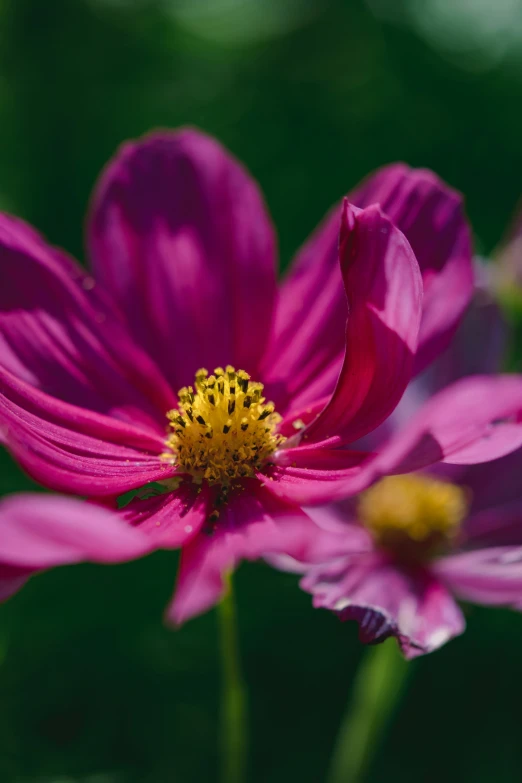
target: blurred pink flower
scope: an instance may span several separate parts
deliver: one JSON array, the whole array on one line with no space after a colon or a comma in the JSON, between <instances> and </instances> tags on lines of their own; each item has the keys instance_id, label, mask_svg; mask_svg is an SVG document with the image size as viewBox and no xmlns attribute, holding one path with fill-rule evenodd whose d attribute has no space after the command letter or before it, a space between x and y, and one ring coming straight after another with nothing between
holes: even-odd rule
<instances>
[{"instance_id":1,"label":"blurred pink flower","mask_svg":"<svg viewBox=\"0 0 522 783\"><path fill-rule=\"evenodd\" d=\"M433 651L464 630L466 623L455 599L522 609L522 449L518 450L491 463L464 466L439 463L424 471L385 478L357 498L309 511L323 531L310 552L312 566L277 557L272 560L275 567L305 573L300 586L313 595L314 606L334 611L341 619L358 621L361 641L374 644L394 635L407 658ZM455 381L465 365L464 358L477 370L490 373L498 369L506 334L500 311L481 288L450 349L434 363L433 370L413 382L392 417L370 436L378 450L380 442L402 426L403 421L425 408L424 402L441 382Z\"/></svg>"},{"instance_id":2,"label":"blurred pink flower","mask_svg":"<svg viewBox=\"0 0 522 783\"><path fill-rule=\"evenodd\" d=\"M124 146L103 175L94 196L88 227L88 245L94 278L22 222L4 215L0 219L0 263L5 284L0 291L0 433L4 443L31 476L52 489L88 496L108 505L124 493L161 481L162 494L135 498L119 514L157 547L184 547L172 617L179 622L211 606L223 592L223 575L240 561L275 552L308 559L317 529L299 506L347 497L385 474L420 467L442 459L483 461L510 451L520 443L519 427L505 422L522 408L522 379L515 376L469 380L435 397L381 451L345 448L374 430L395 410L413 374L423 370L448 344L473 292L470 240L459 197L431 173L393 164L374 174L334 210L300 252L278 291L276 284L275 242L271 223L258 190L243 168L213 140L194 130L158 133Z\"/></svg>"}]
</instances>

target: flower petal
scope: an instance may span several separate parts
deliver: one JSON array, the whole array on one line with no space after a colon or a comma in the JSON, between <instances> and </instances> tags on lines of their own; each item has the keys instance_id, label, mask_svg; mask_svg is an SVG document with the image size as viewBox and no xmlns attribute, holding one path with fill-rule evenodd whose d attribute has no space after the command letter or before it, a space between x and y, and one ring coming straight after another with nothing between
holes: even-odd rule
<instances>
[{"instance_id":1,"label":"flower petal","mask_svg":"<svg viewBox=\"0 0 522 783\"><path fill-rule=\"evenodd\" d=\"M519 499L498 506L481 510L469 516L464 523L462 546L466 548L481 549L488 547L509 546L522 546L522 494L520 490L520 475L518 475L519 489Z\"/></svg>"},{"instance_id":2,"label":"flower petal","mask_svg":"<svg viewBox=\"0 0 522 783\"><path fill-rule=\"evenodd\" d=\"M364 643L379 643L391 636L396 637L404 655L408 658L431 652L464 630L464 619L460 610L444 586L431 576L427 571L401 568L390 562L381 553L346 556L322 565L312 567L301 582L301 587L314 596L314 606L336 612L342 620L356 620L359 625L359 638Z\"/></svg>"},{"instance_id":3,"label":"flower petal","mask_svg":"<svg viewBox=\"0 0 522 783\"><path fill-rule=\"evenodd\" d=\"M309 572L311 564L323 564L337 560L349 554L358 554L372 551L374 547L373 539L369 531L359 523L352 507L348 510L340 505L331 504L326 506L308 507L304 509L320 530L309 546L306 553L308 558L307 562L299 561L286 555L273 555L265 558L270 564L279 570L303 574Z\"/></svg>"},{"instance_id":4,"label":"flower petal","mask_svg":"<svg viewBox=\"0 0 522 783\"><path fill-rule=\"evenodd\" d=\"M463 455L469 456L469 462L488 462L519 447L521 426L502 422L518 415L522 409L522 375L506 375L492 376L472 376L458 381L432 397L382 452L378 459L392 467L395 472L408 472L442 459L450 463L461 463Z\"/></svg>"},{"instance_id":5,"label":"flower petal","mask_svg":"<svg viewBox=\"0 0 522 783\"><path fill-rule=\"evenodd\" d=\"M16 377L58 399L98 413L106 414L151 432L160 433L164 432L165 412L176 404L174 395L152 361L130 341L94 282L62 252L48 246L40 236L24 223L0 214L0 266L3 278L10 283L0 287L0 365Z\"/></svg>"},{"instance_id":6,"label":"flower petal","mask_svg":"<svg viewBox=\"0 0 522 783\"><path fill-rule=\"evenodd\" d=\"M281 286L271 338L261 369L261 374L268 396L275 401L278 409L284 412L290 403L295 407L305 407L320 397L332 394L342 365L348 309L343 281L339 265L339 233L343 208L339 205L332 210L298 254L292 265L290 273Z\"/></svg>"},{"instance_id":7,"label":"flower petal","mask_svg":"<svg viewBox=\"0 0 522 783\"><path fill-rule=\"evenodd\" d=\"M438 561L434 566L436 574L459 598L480 604L506 606L522 610L522 546L499 546L465 552L449 556Z\"/></svg>"},{"instance_id":8,"label":"flower petal","mask_svg":"<svg viewBox=\"0 0 522 783\"><path fill-rule=\"evenodd\" d=\"M146 499L140 499L136 498L119 511L119 516L129 524L138 527L143 532L154 539L157 546L163 548L178 548L194 537L200 530L212 509L213 494L206 483L200 486L193 483L183 482L177 490Z\"/></svg>"},{"instance_id":9,"label":"flower petal","mask_svg":"<svg viewBox=\"0 0 522 783\"><path fill-rule=\"evenodd\" d=\"M374 450L409 421L416 411L434 394L460 378L471 375L497 373L501 371L508 344L508 327L499 307L483 286L478 285L472 303L468 308L448 348L422 373L412 380L397 407L378 429L368 435L361 446ZM483 276L483 270L476 264L477 275Z\"/></svg>"},{"instance_id":10,"label":"flower petal","mask_svg":"<svg viewBox=\"0 0 522 783\"><path fill-rule=\"evenodd\" d=\"M159 458L164 446L162 437L113 418L85 410L53 398L19 379L0 367L0 439L32 477L49 487L57 490L91 496L117 495L155 480L166 479L173 475L174 469Z\"/></svg>"},{"instance_id":11,"label":"flower petal","mask_svg":"<svg viewBox=\"0 0 522 783\"><path fill-rule=\"evenodd\" d=\"M223 597L226 589L226 576L235 569L241 560L254 560L273 553L287 554L298 560L308 561L313 543L320 531L305 513L299 508L280 501L261 488L255 480L245 480L244 490L234 492L227 503L220 511L220 515L213 532L201 532L183 549L175 596L168 613L169 618L178 625L209 609Z\"/></svg>"},{"instance_id":12,"label":"flower petal","mask_svg":"<svg viewBox=\"0 0 522 783\"><path fill-rule=\"evenodd\" d=\"M2 532L0 540L0 599L5 598L24 582L28 575L32 572L60 565L89 561L104 563L116 563L140 557L154 549L154 542L140 531L128 526L107 510L88 503L68 498L33 494L9 496L0 502L0 525Z\"/></svg>"},{"instance_id":13,"label":"flower petal","mask_svg":"<svg viewBox=\"0 0 522 783\"><path fill-rule=\"evenodd\" d=\"M377 206L361 211L345 203L340 242L341 267L350 310L346 330L346 349L345 358L334 394L322 413L304 432L303 442L316 442L334 437L337 443L354 441L379 425L397 405L410 379L417 342L422 308L422 283L417 262L405 238L382 213Z\"/></svg>"},{"instance_id":14,"label":"flower petal","mask_svg":"<svg viewBox=\"0 0 522 783\"><path fill-rule=\"evenodd\" d=\"M415 363L415 372L421 371L446 348L473 294L473 273L471 235L464 213L461 195L449 187L429 170L412 170L402 164L396 164L384 168L369 178L351 196L352 203L364 207L377 203L407 238L418 261L423 276L424 292L422 321Z\"/></svg>"},{"instance_id":15,"label":"flower petal","mask_svg":"<svg viewBox=\"0 0 522 783\"><path fill-rule=\"evenodd\" d=\"M460 196L428 170L413 170L402 164L395 164L379 170L348 196L348 201L361 209L377 203L409 241L418 260L424 283L424 309L416 365L421 369L446 346L472 294L472 268L469 230L463 212ZM341 212L337 205L330 213L298 254L289 275L283 284L276 313L275 328L263 367L270 394L281 405L289 395L299 399L299 405L305 407L315 399L307 387L314 383L314 394L319 397L332 392L342 364L344 331L348 311L338 263L338 236Z\"/></svg>"},{"instance_id":16,"label":"flower petal","mask_svg":"<svg viewBox=\"0 0 522 783\"><path fill-rule=\"evenodd\" d=\"M0 602L5 601L21 589L31 575L32 572L27 570L0 564Z\"/></svg>"},{"instance_id":17,"label":"flower petal","mask_svg":"<svg viewBox=\"0 0 522 783\"><path fill-rule=\"evenodd\" d=\"M346 454L346 467L333 470L329 467L322 470L315 468L315 450L303 448L302 468L291 467L292 453L299 449L282 449L276 454L278 465L270 474L270 490L289 501L305 505L328 503L348 497L359 492L385 475L410 472L440 461L459 462L463 454L473 461L487 462L519 447L521 425L503 424L503 420L518 416L522 407L522 375L500 375L496 376L475 376L458 381L432 397L412 418L403 429L388 441L379 452L350 465L350 450L340 450ZM310 452L313 468L307 470L304 464Z\"/></svg>"},{"instance_id":18,"label":"flower petal","mask_svg":"<svg viewBox=\"0 0 522 783\"><path fill-rule=\"evenodd\" d=\"M512 503L517 504L522 498L521 478L522 472L522 447L513 452L490 463L482 463L468 466L443 464L443 469L449 472L448 480L454 480L466 487L471 496L471 514L491 511L495 513L496 509Z\"/></svg>"},{"instance_id":19,"label":"flower petal","mask_svg":"<svg viewBox=\"0 0 522 783\"><path fill-rule=\"evenodd\" d=\"M269 332L275 289L275 251L272 227L257 186L242 167L214 140L195 130L155 133L137 142L125 145L104 173L95 194L89 229L89 243L96 275L120 305L132 335L158 363L175 389L192 382L196 370L203 365L211 370L217 365L231 363L254 374Z\"/></svg>"}]
</instances>

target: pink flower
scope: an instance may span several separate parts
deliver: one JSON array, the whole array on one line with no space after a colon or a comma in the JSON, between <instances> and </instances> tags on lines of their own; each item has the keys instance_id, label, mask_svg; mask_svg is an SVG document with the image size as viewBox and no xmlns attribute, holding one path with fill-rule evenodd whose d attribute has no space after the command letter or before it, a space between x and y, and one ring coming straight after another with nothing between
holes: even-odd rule
<instances>
[{"instance_id":1,"label":"pink flower","mask_svg":"<svg viewBox=\"0 0 522 783\"><path fill-rule=\"evenodd\" d=\"M428 470L383 478L359 496L339 504L310 511L323 531L311 553L312 566L277 557L271 562L280 568L305 572L300 586L313 595L314 606L333 610L342 619L358 621L360 640L366 643L379 643L393 634L406 657L411 658L436 649L466 628L456 597L482 604L522 608L522 489L520 483L522 456L521 449L486 465L434 465ZM373 435L375 446L415 410L426 410L424 403L442 377L451 381L461 370L463 356L477 369L494 372L502 354L503 325L497 309L481 289L450 350L436 362L436 371L414 381L392 417Z\"/></svg>"},{"instance_id":2,"label":"pink flower","mask_svg":"<svg viewBox=\"0 0 522 783\"><path fill-rule=\"evenodd\" d=\"M518 426L506 422L522 408L521 377L477 378L443 393L379 453L345 447L370 433L394 411L413 374L427 366L448 344L472 293L472 272L469 234L458 196L432 174L396 164L380 170L336 208L300 252L278 292L275 275L275 242L271 224L255 182L215 141L193 130L158 133L124 146L97 186L87 230L93 277L22 222L7 216L0 217L0 261L5 284L0 291L0 431L2 440L30 475L52 489L88 496L108 504L123 493L160 481L163 493L135 499L119 513L158 547L184 547L178 586L171 614L178 622L211 606L223 591L223 575L240 561L279 551L307 560L317 530L299 506L348 496L383 475L447 459L486 460L515 448L521 440Z\"/></svg>"}]
</instances>

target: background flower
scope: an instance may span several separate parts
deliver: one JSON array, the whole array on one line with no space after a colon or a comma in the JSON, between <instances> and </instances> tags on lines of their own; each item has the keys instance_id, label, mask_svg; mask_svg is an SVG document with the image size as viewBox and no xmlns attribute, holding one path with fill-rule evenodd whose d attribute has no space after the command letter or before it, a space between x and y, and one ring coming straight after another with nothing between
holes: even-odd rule
<instances>
[{"instance_id":1,"label":"background flower","mask_svg":"<svg viewBox=\"0 0 522 783\"><path fill-rule=\"evenodd\" d=\"M434 465L428 471L387 478L370 490L342 504L309 511L324 531L317 544L324 563L307 567L282 558L271 561L279 567L306 572L300 586L313 595L314 606L333 610L342 620L357 620L361 642L378 643L393 635L408 659L434 650L465 629L465 620L454 599L460 598L488 605L522 607L522 571L520 567L522 530L520 475L521 449L513 453L485 465ZM506 332L501 313L486 290L478 286L473 303L452 344L429 371L412 383L397 410L371 438L375 448L415 413L424 411L424 403L439 383L455 379L467 364L493 373L500 364L506 347Z\"/></svg>"}]
</instances>

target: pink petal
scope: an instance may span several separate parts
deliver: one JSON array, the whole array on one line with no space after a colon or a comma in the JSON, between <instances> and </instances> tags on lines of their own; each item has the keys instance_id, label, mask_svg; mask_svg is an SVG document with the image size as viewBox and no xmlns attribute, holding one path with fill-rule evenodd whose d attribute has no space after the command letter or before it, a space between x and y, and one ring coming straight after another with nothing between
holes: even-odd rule
<instances>
[{"instance_id":1,"label":"pink petal","mask_svg":"<svg viewBox=\"0 0 522 783\"><path fill-rule=\"evenodd\" d=\"M342 365L348 309L342 276L339 266L339 233L343 208L339 205L334 208L297 255L289 275L282 285L276 310L274 327L261 370L268 396L276 402L279 411L284 411L290 402L299 407L305 407L318 398L332 393Z\"/></svg>"},{"instance_id":2,"label":"pink petal","mask_svg":"<svg viewBox=\"0 0 522 783\"><path fill-rule=\"evenodd\" d=\"M522 375L498 375L494 376L472 376L458 381L432 397L418 412L395 438L384 448L376 461L396 472L408 472L442 459L451 463L465 462L464 455L470 462L488 462L520 446L521 426L513 424L504 424L503 421L517 416L522 409Z\"/></svg>"},{"instance_id":3,"label":"pink petal","mask_svg":"<svg viewBox=\"0 0 522 783\"><path fill-rule=\"evenodd\" d=\"M32 572L27 570L0 564L0 602L5 601L21 589L31 575Z\"/></svg>"},{"instance_id":4,"label":"pink petal","mask_svg":"<svg viewBox=\"0 0 522 783\"><path fill-rule=\"evenodd\" d=\"M480 439L448 457L445 461L450 464L457 465L469 465L482 462L484 461L484 454L487 454L487 460L495 460L504 456L522 445L522 428L520 424L508 424L496 423L495 426Z\"/></svg>"},{"instance_id":5,"label":"pink petal","mask_svg":"<svg viewBox=\"0 0 522 783\"><path fill-rule=\"evenodd\" d=\"M456 466L444 464L442 469L451 471L450 480L456 475L456 480L470 491L472 501L471 512L492 511L507 504L516 503L522 499L521 477L522 473L522 449L518 449L513 452L492 462L476 464L469 466Z\"/></svg>"},{"instance_id":6,"label":"pink petal","mask_svg":"<svg viewBox=\"0 0 522 783\"><path fill-rule=\"evenodd\" d=\"M369 452L358 451L354 449L331 449L319 447L313 444L291 448L283 448L276 452L273 457L275 464L279 467L285 467L289 469L295 469L296 475L299 475L299 469L305 470L310 477L314 472L320 474L326 472L336 476L342 471L351 476L354 468L358 468L373 455Z\"/></svg>"},{"instance_id":7,"label":"pink petal","mask_svg":"<svg viewBox=\"0 0 522 783\"><path fill-rule=\"evenodd\" d=\"M169 478L174 473L173 468L158 458L164 448L163 439L152 431L148 432L121 421L62 402L19 380L0 367L0 442L4 443L32 477L53 489L92 496L117 495L152 481Z\"/></svg>"},{"instance_id":8,"label":"pink petal","mask_svg":"<svg viewBox=\"0 0 522 783\"><path fill-rule=\"evenodd\" d=\"M508 545L522 546L522 493L520 489L520 474L516 474L519 484L518 499L473 513L465 520L462 545L466 548L481 549L488 547L495 547Z\"/></svg>"},{"instance_id":9,"label":"pink petal","mask_svg":"<svg viewBox=\"0 0 522 783\"><path fill-rule=\"evenodd\" d=\"M211 511L214 494L206 484L200 486L187 482L183 482L178 490L170 492L146 499L140 499L136 498L119 511L119 516L129 524L138 527L144 533L153 538L156 546L163 548L177 548L185 544L198 533Z\"/></svg>"},{"instance_id":10,"label":"pink petal","mask_svg":"<svg viewBox=\"0 0 522 783\"><path fill-rule=\"evenodd\" d=\"M422 283L417 262L405 238L380 211L376 206L362 211L345 204L340 242L341 267L350 311L346 331L346 356L334 394L325 409L305 431L303 442L315 442L335 437L338 442L350 442L362 436L379 425L397 405L410 379L421 317Z\"/></svg>"},{"instance_id":11,"label":"pink petal","mask_svg":"<svg viewBox=\"0 0 522 783\"><path fill-rule=\"evenodd\" d=\"M450 462L458 461L462 455L468 455L475 461L487 462L498 457L500 451L514 450L520 445L520 425L508 425L501 422L518 415L522 407L522 375L501 375L497 376L475 376L458 381L432 397L411 419L403 429L388 441L377 454L369 456L359 463L346 460L346 468L318 470L315 466L311 469L301 468L291 467L291 450L282 449L276 455L279 465L271 472L270 481L265 477L268 489L291 502L307 505L333 502L357 493L385 475L410 472L443 460ZM315 449L303 449L304 455L309 454L315 462Z\"/></svg>"},{"instance_id":12,"label":"pink petal","mask_svg":"<svg viewBox=\"0 0 522 783\"><path fill-rule=\"evenodd\" d=\"M383 168L360 186L351 197L352 203L363 208L376 202L408 239L421 269L424 286L423 312L415 370L419 372L447 347L462 316L473 295L473 273L471 235L463 210L462 197L431 172L423 169L412 170L402 164L396 164Z\"/></svg>"},{"instance_id":13,"label":"pink petal","mask_svg":"<svg viewBox=\"0 0 522 783\"><path fill-rule=\"evenodd\" d=\"M286 555L273 555L266 558L269 563L279 570L295 573L305 573L309 571L311 564L323 564L338 560L349 554L359 554L372 551L374 547L373 539L369 531L359 523L352 509L348 511L339 505L332 504L327 506L313 507L308 507L304 509L308 515L315 523L319 529L318 533L310 544L306 553L308 559L306 562L297 560Z\"/></svg>"},{"instance_id":14,"label":"pink petal","mask_svg":"<svg viewBox=\"0 0 522 783\"><path fill-rule=\"evenodd\" d=\"M449 556L438 561L434 566L437 575L459 598L479 604L505 606L522 609L522 546L499 546L465 552Z\"/></svg>"},{"instance_id":15,"label":"pink petal","mask_svg":"<svg viewBox=\"0 0 522 783\"><path fill-rule=\"evenodd\" d=\"M423 373L414 378L407 388L399 404L382 425L365 439L363 447L375 449L410 420L413 414L435 393L458 379L475 374L487 374L501 371L503 358L506 354L508 339L508 329L499 307L481 284L476 289L472 303L466 312L449 346ZM477 276L482 276L483 270L476 264Z\"/></svg>"},{"instance_id":16,"label":"pink petal","mask_svg":"<svg viewBox=\"0 0 522 783\"><path fill-rule=\"evenodd\" d=\"M424 377L431 382L431 393L462 377L474 374L489 374L501 371L508 347L509 339L509 328L501 309L489 292L486 277L488 272L478 260L474 265L476 282L473 298L462 319L455 334L448 347L435 362Z\"/></svg>"},{"instance_id":17,"label":"pink petal","mask_svg":"<svg viewBox=\"0 0 522 783\"><path fill-rule=\"evenodd\" d=\"M396 637L405 656L411 658L433 651L464 630L464 619L460 610L444 586L425 570L400 567L387 560L382 554L374 553L358 555L349 555L319 566L313 566L301 582L301 587L314 596L314 607L328 609L335 612L344 620L357 620L360 639L363 643L379 643L391 636Z\"/></svg>"},{"instance_id":18,"label":"pink petal","mask_svg":"<svg viewBox=\"0 0 522 783\"><path fill-rule=\"evenodd\" d=\"M472 284L471 256L469 232L462 209L460 196L428 170L412 170L400 163L379 170L348 196L348 201L361 208L377 203L409 241L420 265L425 289L424 310L418 352L419 368L424 365L447 344L471 296ZM269 381L270 395L283 405L285 398L292 395L303 408L315 399L308 387L313 383L316 397L332 393L341 367L344 348L343 342L347 312L344 288L338 266L338 237L341 209L339 205L333 209L299 253L282 288L276 315L276 324L264 365L265 378Z\"/></svg>"},{"instance_id":19,"label":"pink petal","mask_svg":"<svg viewBox=\"0 0 522 783\"><path fill-rule=\"evenodd\" d=\"M10 283L0 288L0 365L16 377L58 399L98 413L109 415L146 431L161 434L164 430L165 412L174 406L175 400L172 392L154 364L141 350L131 342L92 279L62 252L48 246L41 237L23 222L0 214L0 265L2 277Z\"/></svg>"},{"instance_id":20,"label":"pink petal","mask_svg":"<svg viewBox=\"0 0 522 783\"><path fill-rule=\"evenodd\" d=\"M34 494L9 496L0 502L0 524L2 531L0 542L0 599L4 599L26 580L28 575L32 572L60 565L89 561L104 563L117 563L143 556L155 548L154 542L140 531L130 527L119 520L115 514L92 504L63 497L54 497Z\"/></svg>"},{"instance_id":21,"label":"pink petal","mask_svg":"<svg viewBox=\"0 0 522 783\"><path fill-rule=\"evenodd\" d=\"M290 502L296 502L300 505L324 504L347 496L359 491L359 485L367 486L364 481L367 472L367 466L372 464L372 454L344 449L330 450L321 448L305 447L307 448L282 449L273 456L276 462L267 472L258 474L258 478L270 492ZM352 485L356 487L352 493L349 489Z\"/></svg>"},{"instance_id":22,"label":"pink petal","mask_svg":"<svg viewBox=\"0 0 522 783\"><path fill-rule=\"evenodd\" d=\"M282 553L302 561L308 561L312 554L315 539L320 531L302 510L280 501L258 486L256 481L244 481L244 489L234 492L226 505L222 507L214 532L200 532L183 550L174 601L168 611L168 616L175 624L180 624L212 607L224 596L226 576L235 569L241 560L254 560L273 553Z\"/></svg>"},{"instance_id":23,"label":"pink petal","mask_svg":"<svg viewBox=\"0 0 522 783\"><path fill-rule=\"evenodd\" d=\"M104 173L95 194L89 230L89 243L97 276L119 304L133 337L154 357L175 389L192 382L196 370L202 365L211 370L217 365L231 363L254 374L269 332L275 288L275 251L272 227L257 186L243 168L217 142L194 129L175 132L159 132L124 146Z\"/></svg>"}]
</instances>

